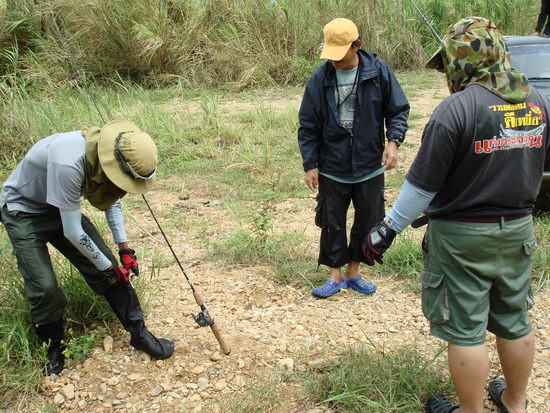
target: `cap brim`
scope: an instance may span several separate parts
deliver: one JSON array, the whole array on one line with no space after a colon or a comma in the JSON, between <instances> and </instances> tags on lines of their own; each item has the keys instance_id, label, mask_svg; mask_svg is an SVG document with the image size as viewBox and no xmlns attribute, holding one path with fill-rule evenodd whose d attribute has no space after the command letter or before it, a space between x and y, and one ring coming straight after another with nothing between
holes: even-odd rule
<instances>
[{"instance_id":1,"label":"cap brim","mask_svg":"<svg viewBox=\"0 0 550 413\"><path fill-rule=\"evenodd\" d=\"M327 59L333 61L338 61L342 60L348 51L352 43L350 42L349 44L341 46L341 45L336 46L332 46L324 44L320 58L323 59Z\"/></svg>"},{"instance_id":2,"label":"cap brim","mask_svg":"<svg viewBox=\"0 0 550 413\"><path fill-rule=\"evenodd\" d=\"M115 185L128 193L137 194L143 194L149 191L153 188L155 179L153 178L146 180L136 179L124 172L120 166L118 161L115 156L115 141L117 137L121 132L139 131L141 130L132 122L122 120L120 121L114 121L107 124L101 129L98 145L98 155L101 166L108 179Z\"/></svg>"},{"instance_id":3,"label":"cap brim","mask_svg":"<svg viewBox=\"0 0 550 413\"><path fill-rule=\"evenodd\" d=\"M426 64L426 68L430 69L434 69L439 71L442 72L444 71L444 66L442 53L440 48L433 56L432 56Z\"/></svg>"}]
</instances>

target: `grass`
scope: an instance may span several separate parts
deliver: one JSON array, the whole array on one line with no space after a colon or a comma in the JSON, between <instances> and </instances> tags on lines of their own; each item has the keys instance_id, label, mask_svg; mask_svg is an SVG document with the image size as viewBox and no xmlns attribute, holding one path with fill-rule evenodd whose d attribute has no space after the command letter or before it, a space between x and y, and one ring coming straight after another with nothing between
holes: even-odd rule
<instances>
[{"instance_id":1,"label":"grass","mask_svg":"<svg viewBox=\"0 0 550 413\"><path fill-rule=\"evenodd\" d=\"M282 284L296 283L299 279L300 272L309 267L313 267L315 262L314 257L303 247L307 240L303 233L275 232L272 226L272 214L268 203L264 203L263 207L257 213L250 228L243 228L231 233L225 238L211 244L210 249L210 255L212 259L220 260L226 265L270 265L273 269L276 280Z\"/></svg>"},{"instance_id":2,"label":"grass","mask_svg":"<svg viewBox=\"0 0 550 413\"><path fill-rule=\"evenodd\" d=\"M3 230L0 236L0 265L3 270L0 279L0 353L0 410L6 409L10 406L17 405L18 399L32 394L42 380L46 357L45 348L40 346L36 337L32 330L32 326L27 302L20 279L21 277L13 264L12 258L8 255L11 250Z\"/></svg>"},{"instance_id":3,"label":"grass","mask_svg":"<svg viewBox=\"0 0 550 413\"><path fill-rule=\"evenodd\" d=\"M536 292L550 288L550 213L535 216L535 234L536 232L538 246L533 257L533 285L536 294Z\"/></svg>"},{"instance_id":4,"label":"grass","mask_svg":"<svg viewBox=\"0 0 550 413\"><path fill-rule=\"evenodd\" d=\"M21 0L0 8L0 75L8 76L11 82L46 91L53 95L60 89L72 88L89 78L105 83L117 82L119 78L134 81L145 87L160 87L169 84L184 88L203 85L221 85L232 90L286 84L303 84L318 63L324 23L336 17L348 17L356 22L367 48L385 58L394 68L408 70L421 67L437 47L436 40L409 1L353 0L311 0L307 2L288 0L172 0L168 1L150 0L49 0L43 1ZM531 32L539 9L539 3L528 0L417 0L440 33L444 33L448 25L468 15L484 16L491 19L507 34L526 34Z\"/></svg>"},{"instance_id":5,"label":"grass","mask_svg":"<svg viewBox=\"0 0 550 413\"><path fill-rule=\"evenodd\" d=\"M334 360L326 362L322 366L310 369L302 378L309 400L316 405L323 405L339 412L383 413L390 412L422 412L424 403L429 396L435 393L451 393L452 387L448 376L441 374L437 359L441 355L443 348L431 359L425 357L412 345L388 349L365 344L347 348Z\"/></svg>"}]
</instances>

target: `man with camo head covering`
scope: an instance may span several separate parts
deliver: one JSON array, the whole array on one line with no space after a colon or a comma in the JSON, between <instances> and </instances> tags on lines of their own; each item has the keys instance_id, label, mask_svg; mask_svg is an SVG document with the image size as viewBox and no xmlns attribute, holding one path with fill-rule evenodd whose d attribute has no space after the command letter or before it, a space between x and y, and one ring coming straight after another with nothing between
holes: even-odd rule
<instances>
[{"instance_id":1,"label":"man with camo head covering","mask_svg":"<svg viewBox=\"0 0 550 413\"><path fill-rule=\"evenodd\" d=\"M434 395L426 402L426 413L482 413L485 384L490 367L485 339L487 330L494 334L505 379L491 380L488 393L501 412L525 413L526 390L533 363L535 347L528 311L534 304L531 288L531 258L536 246L531 214L540 185L545 162L550 152L548 117L550 113L550 101L529 84L523 73L512 70L506 43L492 21L479 17L468 17L449 27L441 48L426 66L445 72L451 94L438 106L424 129L421 146L395 204L383 221L371 230L364 243L365 255L379 262L397 234L410 224L417 227L430 220L423 242L425 268L421 276L423 313L430 323L431 334L448 342L449 367L460 405L454 407L444 395ZM413 222L423 211L427 216Z\"/></svg>"}]
</instances>

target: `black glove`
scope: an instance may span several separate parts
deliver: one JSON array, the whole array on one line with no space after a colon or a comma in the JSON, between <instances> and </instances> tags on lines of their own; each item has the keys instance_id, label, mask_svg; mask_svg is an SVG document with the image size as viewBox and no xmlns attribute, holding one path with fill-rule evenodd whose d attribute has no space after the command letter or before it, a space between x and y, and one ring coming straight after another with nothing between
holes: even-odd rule
<instances>
[{"instance_id":1,"label":"black glove","mask_svg":"<svg viewBox=\"0 0 550 413\"><path fill-rule=\"evenodd\" d=\"M369 234L365 238L362 248L365 257L369 260L374 260L383 265L383 255L390 246L394 239L397 233L386 225L384 222L379 222L376 226L372 228Z\"/></svg>"},{"instance_id":2,"label":"black glove","mask_svg":"<svg viewBox=\"0 0 550 413\"><path fill-rule=\"evenodd\" d=\"M111 286L115 286L119 284L124 284L129 282L129 272L125 268L118 266L112 266L103 271L103 272L107 280Z\"/></svg>"},{"instance_id":3,"label":"black glove","mask_svg":"<svg viewBox=\"0 0 550 413\"><path fill-rule=\"evenodd\" d=\"M137 261L137 257L135 255L135 251L131 249L123 249L118 251L121 263L124 268L129 272L131 271L135 276L139 276L139 269Z\"/></svg>"}]
</instances>

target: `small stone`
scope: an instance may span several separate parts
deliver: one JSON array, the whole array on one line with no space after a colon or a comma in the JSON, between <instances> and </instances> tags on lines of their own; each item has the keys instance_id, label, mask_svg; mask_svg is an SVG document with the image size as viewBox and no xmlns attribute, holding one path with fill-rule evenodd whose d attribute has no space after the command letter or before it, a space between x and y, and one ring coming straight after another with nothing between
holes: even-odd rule
<instances>
[{"instance_id":1,"label":"small stone","mask_svg":"<svg viewBox=\"0 0 550 413\"><path fill-rule=\"evenodd\" d=\"M164 361L162 360L157 360L155 363L157 367L162 367L164 365Z\"/></svg>"},{"instance_id":2,"label":"small stone","mask_svg":"<svg viewBox=\"0 0 550 413\"><path fill-rule=\"evenodd\" d=\"M245 385L246 383L246 381L243 376L239 375L238 375L233 378L234 385L241 387Z\"/></svg>"},{"instance_id":3,"label":"small stone","mask_svg":"<svg viewBox=\"0 0 550 413\"><path fill-rule=\"evenodd\" d=\"M203 366L198 366L194 368L191 372L198 375L199 374L203 373L205 369Z\"/></svg>"},{"instance_id":4,"label":"small stone","mask_svg":"<svg viewBox=\"0 0 550 413\"><path fill-rule=\"evenodd\" d=\"M89 373L93 371L93 359L86 359L83 364L83 371L87 373Z\"/></svg>"},{"instance_id":5,"label":"small stone","mask_svg":"<svg viewBox=\"0 0 550 413\"><path fill-rule=\"evenodd\" d=\"M82 409L83 408L86 406L86 401L84 400L80 400L78 403L78 407Z\"/></svg>"},{"instance_id":6,"label":"small stone","mask_svg":"<svg viewBox=\"0 0 550 413\"><path fill-rule=\"evenodd\" d=\"M202 400L200 395L198 394L193 394L195 395L191 396L190 400L193 401L200 401Z\"/></svg>"},{"instance_id":7,"label":"small stone","mask_svg":"<svg viewBox=\"0 0 550 413\"><path fill-rule=\"evenodd\" d=\"M294 370L294 360L291 358L286 358L278 360L278 364L285 368L289 370Z\"/></svg>"},{"instance_id":8,"label":"small stone","mask_svg":"<svg viewBox=\"0 0 550 413\"><path fill-rule=\"evenodd\" d=\"M245 363L241 358L238 362L238 366L240 370L241 369L244 368L246 364Z\"/></svg>"},{"instance_id":9,"label":"small stone","mask_svg":"<svg viewBox=\"0 0 550 413\"><path fill-rule=\"evenodd\" d=\"M151 390L151 392L149 394L154 397L159 396L164 390L162 386L158 386Z\"/></svg>"},{"instance_id":10,"label":"small stone","mask_svg":"<svg viewBox=\"0 0 550 413\"><path fill-rule=\"evenodd\" d=\"M208 399L210 395L209 394L208 392L202 392L201 391L200 396L204 401L204 399Z\"/></svg>"},{"instance_id":11,"label":"small stone","mask_svg":"<svg viewBox=\"0 0 550 413\"><path fill-rule=\"evenodd\" d=\"M210 355L210 360L216 362L221 360L222 358L221 354L220 353L216 351Z\"/></svg>"},{"instance_id":12,"label":"small stone","mask_svg":"<svg viewBox=\"0 0 550 413\"><path fill-rule=\"evenodd\" d=\"M190 389L194 390L198 389L198 384L194 383L187 383L186 387Z\"/></svg>"},{"instance_id":13,"label":"small stone","mask_svg":"<svg viewBox=\"0 0 550 413\"><path fill-rule=\"evenodd\" d=\"M65 401L65 397L60 393L56 393L54 397L54 403L58 405L60 405L64 403Z\"/></svg>"},{"instance_id":14,"label":"small stone","mask_svg":"<svg viewBox=\"0 0 550 413\"><path fill-rule=\"evenodd\" d=\"M142 361L146 362L150 362L151 360L151 356L150 356L146 353L145 352L141 352L140 357Z\"/></svg>"},{"instance_id":15,"label":"small stone","mask_svg":"<svg viewBox=\"0 0 550 413\"><path fill-rule=\"evenodd\" d=\"M128 398L128 393L124 392L120 392L115 395L115 397L116 399L123 400L127 398Z\"/></svg>"},{"instance_id":16,"label":"small stone","mask_svg":"<svg viewBox=\"0 0 550 413\"><path fill-rule=\"evenodd\" d=\"M107 384L111 386L115 386L119 384L120 380L119 377L115 376L112 376L107 382Z\"/></svg>"},{"instance_id":17,"label":"small stone","mask_svg":"<svg viewBox=\"0 0 550 413\"><path fill-rule=\"evenodd\" d=\"M128 376L128 379L131 381L136 381L142 377L138 374L137 373L133 373Z\"/></svg>"},{"instance_id":18,"label":"small stone","mask_svg":"<svg viewBox=\"0 0 550 413\"><path fill-rule=\"evenodd\" d=\"M63 387L62 392L66 399L72 400L75 396L75 388L73 384L67 384L67 385Z\"/></svg>"},{"instance_id":19,"label":"small stone","mask_svg":"<svg viewBox=\"0 0 550 413\"><path fill-rule=\"evenodd\" d=\"M101 383L100 386L100 390L102 393L106 393L107 391L107 385L105 383Z\"/></svg>"},{"instance_id":20,"label":"small stone","mask_svg":"<svg viewBox=\"0 0 550 413\"><path fill-rule=\"evenodd\" d=\"M165 319L166 324L171 325L173 325L175 321L174 318L170 317L168 317L167 319L166 317L166 321Z\"/></svg>"},{"instance_id":21,"label":"small stone","mask_svg":"<svg viewBox=\"0 0 550 413\"><path fill-rule=\"evenodd\" d=\"M113 338L110 336L106 336L103 340L103 348L105 352L109 354L112 353L113 349Z\"/></svg>"},{"instance_id":22,"label":"small stone","mask_svg":"<svg viewBox=\"0 0 550 413\"><path fill-rule=\"evenodd\" d=\"M190 197L188 193L184 192L182 193L178 196L178 199L183 200L188 200Z\"/></svg>"},{"instance_id":23,"label":"small stone","mask_svg":"<svg viewBox=\"0 0 550 413\"><path fill-rule=\"evenodd\" d=\"M214 389L217 391L221 391L228 387L225 379L220 379L214 383Z\"/></svg>"}]
</instances>

